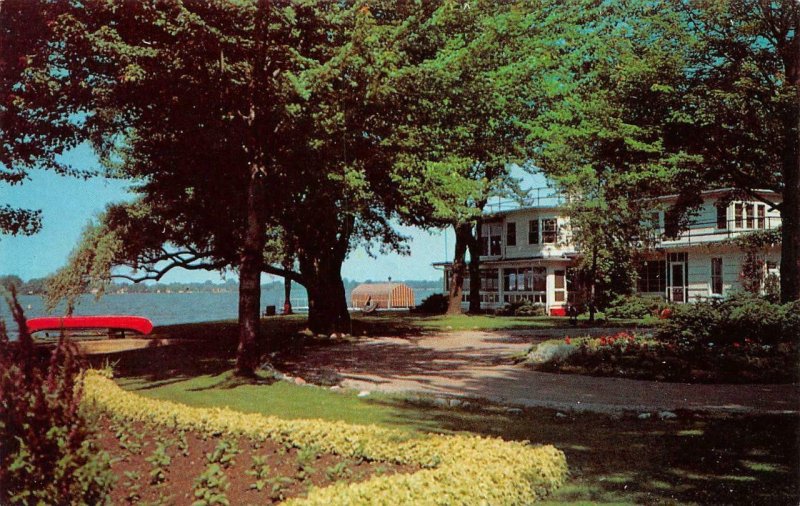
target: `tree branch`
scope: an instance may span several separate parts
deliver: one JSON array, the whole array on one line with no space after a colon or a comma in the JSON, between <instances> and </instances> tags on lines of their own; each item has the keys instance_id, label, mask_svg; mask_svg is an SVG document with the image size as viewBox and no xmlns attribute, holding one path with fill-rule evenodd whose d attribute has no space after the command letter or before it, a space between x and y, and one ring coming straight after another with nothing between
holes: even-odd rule
<instances>
[{"instance_id":1,"label":"tree branch","mask_svg":"<svg viewBox=\"0 0 800 506\"><path fill-rule=\"evenodd\" d=\"M290 269L287 269L265 264L262 269L263 272L269 274L284 277L304 286L305 286L305 281L301 274L297 272Z\"/></svg>"}]
</instances>

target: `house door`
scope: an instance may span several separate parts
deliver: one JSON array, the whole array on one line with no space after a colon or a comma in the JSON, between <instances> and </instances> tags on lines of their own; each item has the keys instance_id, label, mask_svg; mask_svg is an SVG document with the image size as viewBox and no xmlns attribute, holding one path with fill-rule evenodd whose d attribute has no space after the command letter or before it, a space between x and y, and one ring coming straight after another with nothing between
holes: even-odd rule
<instances>
[{"instance_id":1,"label":"house door","mask_svg":"<svg viewBox=\"0 0 800 506\"><path fill-rule=\"evenodd\" d=\"M670 262L670 269L669 271L670 277L669 296L671 301L678 303L682 303L686 302L686 262Z\"/></svg>"}]
</instances>

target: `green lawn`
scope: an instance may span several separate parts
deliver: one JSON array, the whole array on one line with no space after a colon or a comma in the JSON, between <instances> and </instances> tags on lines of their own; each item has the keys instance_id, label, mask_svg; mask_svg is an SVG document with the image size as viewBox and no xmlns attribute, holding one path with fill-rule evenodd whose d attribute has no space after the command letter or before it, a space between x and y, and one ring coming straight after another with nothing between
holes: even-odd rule
<instances>
[{"instance_id":1,"label":"green lawn","mask_svg":"<svg viewBox=\"0 0 800 506\"><path fill-rule=\"evenodd\" d=\"M382 322L389 320L397 325L429 331L470 330L536 329L572 327L568 318L545 316L505 316L483 315L434 315L426 316L403 313L386 313L373 316L357 316L356 322L380 328ZM590 326L603 327L625 327L652 326L658 320L654 318L634 319L622 319L598 320L590 325L587 316L581 316L578 320L578 328L585 328Z\"/></svg>"},{"instance_id":2,"label":"green lawn","mask_svg":"<svg viewBox=\"0 0 800 506\"><path fill-rule=\"evenodd\" d=\"M551 498L549 504L710 504L797 504L800 496L800 429L800 420L795 416L729 416L680 413L678 420L638 419L635 414L623 417L594 414L560 414L550 409L528 409L511 413L501 406L472 402L470 406L444 407L427 397L409 397L374 394L361 399L353 392L341 393L322 388L266 380L245 384L230 377L235 347L235 325L228 322L160 328L173 337L200 338L189 347L166 347L112 355L116 376L124 387L146 396L206 407L228 406L232 409L290 418L318 418L384 426L415 431L462 432L552 444L566 452L571 472L570 481ZM407 315L398 319L385 315L355 319L362 331L373 332L402 329L407 325L416 328L496 328L500 325L548 325L548 319L473 317L421 317ZM265 319L271 338L288 346L303 346L290 337L305 324L301 318ZM108 360L98 356L97 366Z\"/></svg>"},{"instance_id":3,"label":"green lawn","mask_svg":"<svg viewBox=\"0 0 800 506\"><path fill-rule=\"evenodd\" d=\"M355 424L375 424L413 430L433 430L438 426L433 422L408 423L403 411L393 406L399 398L375 393L371 401L365 401L357 397L357 392L333 392L325 388L301 386L285 381L269 381L243 383L232 378L230 371L215 375L203 375L180 381L165 380L152 382L139 378L119 378L118 383L124 388L151 398L174 401L196 407L224 407L248 413L256 413L290 419L311 419L340 420Z\"/></svg>"}]
</instances>

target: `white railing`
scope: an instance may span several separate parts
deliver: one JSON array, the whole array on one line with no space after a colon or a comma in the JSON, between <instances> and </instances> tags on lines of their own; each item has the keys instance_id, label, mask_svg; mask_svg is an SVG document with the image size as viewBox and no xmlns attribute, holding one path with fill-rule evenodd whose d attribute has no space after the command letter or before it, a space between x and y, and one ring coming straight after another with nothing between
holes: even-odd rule
<instances>
[{"instance_id":1,"label":"white railing","mask_svg":"<svg viewBox=\"0 0 800 506\"><path fill-rule=\"evenodd\" d=\"M726 228L720 228L718 221L708 222L692 222L687 228L682 230L674 237L667 237L663 228L659 229L661 244L668 245L712 242L732 238L762 230L768 230L777 229L781 224L781 217L771 216L745 218L726 220Z\"/></svg>"}]
</instances>

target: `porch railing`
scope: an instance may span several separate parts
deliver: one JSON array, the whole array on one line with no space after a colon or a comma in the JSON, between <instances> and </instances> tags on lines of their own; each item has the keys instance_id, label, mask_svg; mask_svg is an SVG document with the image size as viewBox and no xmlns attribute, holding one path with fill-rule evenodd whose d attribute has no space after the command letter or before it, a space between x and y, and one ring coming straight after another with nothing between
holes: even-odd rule
<instances>
[{"instance_id":1,"label":"porch railing","mask_svg":"<svg viewBox=\"0 0 800 506\"><path fill-rule=\"evenodd\" d=\"M688 244L715 241L722 239L734 238L743 235L763 230L773 230L779 228L782 222L781 217L771 216L746 218L726 220L724 229L718 226L722 223L717 221L703 222L691 222L688 228L679 231L677 235L673 237L666 236L663 226L658 230L661 244L669 244L684 243Z\"/></svg>"}]
</instances>

